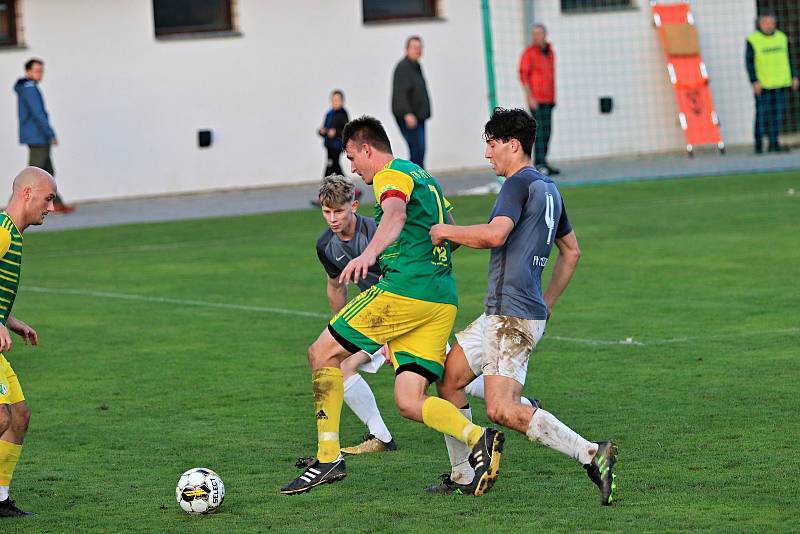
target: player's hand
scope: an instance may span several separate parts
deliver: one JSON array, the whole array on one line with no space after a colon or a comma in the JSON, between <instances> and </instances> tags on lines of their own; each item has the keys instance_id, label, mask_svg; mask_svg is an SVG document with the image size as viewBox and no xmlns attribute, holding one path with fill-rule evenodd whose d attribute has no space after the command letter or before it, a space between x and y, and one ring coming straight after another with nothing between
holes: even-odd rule
<instances>
[{"instance_id":1,"label":"player's hand","mask_svg":"<svg viewBox=\"0 0 800 534\"><path fill-rule=\"evenodd\" d=\"M752 83L753 91L753 92L755 96L759 96L762 92L762 88L761 84L757 81Z\"/></svg>"},{"instance_id":2,"label":"player's hand","mask_svg":"<svg viewBox=\"0 0 800 534\"><path fill-rule=\"evenodd\" d=\"M796 78L793 78L792 81L792 87L793 91L797 91L800 90L800 79Z\"/></svg>"},{"instance_id":3,"label":"player's hand","mask_svg":"<svg viewBox=\"0 0 800 534\"><path fill-rule=\"evenodd\" d=\"M411 113L407 113L406 115L405 113L404 120L406 125L409 129L413 129L417 127L417 120L416 116Z\"/></svg>"},{"instance_id":4,"label":"player's hand","mask_svg":"<svg viewBox=\"0 0 800 534\"><path fill-rule=\"evenodd\" d=\"M351 280L356 283L361 280L366 278L370 267L375 264L377 257L374 255L366 251L359 256L351 260L345 267L339 277L339 283L349 284Z\"/></svg>"},{"instance_id":5,"label":"player's hand","mask_svg":"<svg viewBox=\"0 0 800 534\"><path fill-rule=\"evenodd\" d=\"M334 128L330 128L327 132L327 136L330 138L335 138L336 136L336 131Z\"/></svg>"},{"instance_id":6,"label":"player's hand","mask_svg":"<svg viewBox=\"0 0 800 534\"><path fill-rule=\"evenodd\" d=\"M529 96L528 100L529 108L532 110L536 110L538 107L538 102L531 96Z\"/></svg>"},{"instance_id":7,"label":"player's hand","mask_svg":"<svg viewBox=\"0 0 800 534\"><path fill-rule=\"evenodd\" d=\"M389 346L385 344L379 349L380 351L383 355L385 359L386 364L390 364L392 360L391 359L391 353L388 347Z\"/></svg>"},{"instance_id":8,"label":"player's hand","mask_svg":"<svg viewBox=\"0 0 800 534\"><path fill-rule=\"evenodd\" d=\"M326 130L324 127L320 127L318 130L319 135L324 136L326 135Z\"/></svg>"},{"instance_id":9,"label":"player's hand","mask_svg":"<svg viewBox=\"0 0 800 534\"><path fill-rule=\"evenodd\" d=\"M59 142L57 138L53 138L51 141L51 145L56 146L60 143Z\"/></svg>"},{"instance_id":10,"label":"player's hand","mask_svg":"<svg viewBox=\"0 0 800 534\"><path fill-rule=\"evenodd\" d=\"M7 327L22 338L26 345L30 344L34 346L38 345L38 335L34 329L22 321L11 315L7 323Z\"/></svg>"},{"instance_id":11,"label":"player's hand","mask_svg":"<svg viewBox=\"0 0 800 534\"><path fill-rule=\"evenodd\" d=\"M0 324L0 352L8 352L11 348L12 342L11 337L5 325Z\"/></svg>"},{"instance_id":12,"label":"player's hand","mask_svg":"<svg viewBox=\"0 0 800 534\"><path fill-rule=\"evenodd\" d=\"M444 237L448 225L444 224L436 224L431 227L429 232L433 245L439 246L444 244L448 240Z\"/></svg>"}]
</instances>

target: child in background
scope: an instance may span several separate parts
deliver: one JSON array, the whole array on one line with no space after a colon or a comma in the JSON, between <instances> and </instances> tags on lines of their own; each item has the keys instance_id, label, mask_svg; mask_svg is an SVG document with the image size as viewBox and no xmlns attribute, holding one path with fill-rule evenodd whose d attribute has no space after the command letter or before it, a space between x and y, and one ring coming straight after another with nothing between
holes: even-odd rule
<instances>
[{"instance_id":1,"label":"child in background","mask_svg":"<svg viewBox=\"0 0 800 534\"><path fill-rule=\"evenodd\" d=\"M344 108L344 96L341 90L337 89L331 92L330 99L331 107L327 112L324 119L323 124L318 130L318 134L323 138L323 144L327 152L327 157L326 166L323 177L333 174L344 175L340 163L340 157L343 150L342 141L342 130L349 120L348 112ZM355 193L356 201L361 197L361 190L356 188ZM319 200L314 198L311 202L312 205L319 207Z\"/></svg>"},{"instance_id":2,"label":"child in background","mask_svg":"<svg viewBox=\"0 0 800 534\"><path fill-rule=\"evenodd\" d=\"M343 108L344 100L344 96L341 90L334 90L330 96L331 108L327 112L324 119L323 126L319 128L318 133L324 139L323 143L327 152L327 163L323 177L333 174L343 175L340 163L340 157L343 149L342 144L342 131L349 118L347 111Z\"/></svg>"}]
</instances>

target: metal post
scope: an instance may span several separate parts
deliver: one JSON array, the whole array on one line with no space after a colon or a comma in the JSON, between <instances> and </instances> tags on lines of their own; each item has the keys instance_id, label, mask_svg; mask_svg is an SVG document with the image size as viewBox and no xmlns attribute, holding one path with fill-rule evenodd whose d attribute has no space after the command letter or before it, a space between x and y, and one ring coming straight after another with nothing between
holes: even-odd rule
<instances>
[{"instance_id":1,"label":"metal post","mask_svg":"<svg viewBox=\"0 0 800 534\"><path fill-rule=\"evenodd\" d=\"M494 58L489 0L481 0L481 4L483 29L485 56L488 97L489 109L489 115L492 113L497 104L496 91L496 84L494 66Z\"/></svg>"}]
</instances>

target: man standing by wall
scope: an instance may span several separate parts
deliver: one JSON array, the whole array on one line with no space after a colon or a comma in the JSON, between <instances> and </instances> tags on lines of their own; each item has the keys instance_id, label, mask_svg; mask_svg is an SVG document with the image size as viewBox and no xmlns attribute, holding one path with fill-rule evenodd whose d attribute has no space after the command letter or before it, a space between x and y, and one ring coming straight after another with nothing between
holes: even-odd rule
<instances>
[{"instance_id":1,"label":"man standing by wall","mask_svg":"<svg viewBox=\"0 0 800 534\"><path fill-rule=\"evenodd\" d=\"M425 80L419 61L422 55L422 42L419 36L410 36L406 42L406 56L396 65L393 78L392 111L402 134L408 144L410 155L408 160L424 168L424 159L426 147L425 132L425 121L431 117L430 101Z\"/></svg>"},{"instance_id":2,"label":"man standing by wall","mask_svg":"<svg viewBox=\"0 0 800 534\"><path fill-rule=\"evenodd\" d=\"M546 27L541 24L535 24L532 30L532 43L523 53L520 59L519 68L520 81L526 93L529 108L537 123L537 133L534 150L534 164L536 169L544 175L555 175L561 172L547 163L547 155L552 127L552 113L556 103L555 78L555 58L552 45L547 39Z\"/></svg>"},{"instance_id":3,"label":"man standing by wall","mask_svg":"<svg viewBox=\"0 0 800 534\"><path fill-rule=\"evenodd\" d=\"M41 168L53 176L55 175L50 153L51 145L58 145L58 140L54 131L49 122L48 114L38 84L43 78L43 61L39 59L31 59L25 63L25 77L18 79L14 87L18 97L19 138L21 143L29 146L29 166ZM75 209L65 204L58 195L54 203L56 213L70 213Z\"/></svg>"},{"instance_id":4,"label":"man standing by wall","mask_svg":"<svg viewBox=\"0 0 800 534\"><path fill-rule=\"evenodd\" d=\"M800 88L800 84L790 57L788 37L784 33L776 29L776 17L770 13L764 13L758 17L758 29L748 36L746 46L746 66L755 98L756 111L754 128L755 144L755 153L763 153L763 139L765 132L769 140L769 152L782 151L778 140L785 106L786 89L790 87L796 91Z\"/></svg>"}]
</instances>

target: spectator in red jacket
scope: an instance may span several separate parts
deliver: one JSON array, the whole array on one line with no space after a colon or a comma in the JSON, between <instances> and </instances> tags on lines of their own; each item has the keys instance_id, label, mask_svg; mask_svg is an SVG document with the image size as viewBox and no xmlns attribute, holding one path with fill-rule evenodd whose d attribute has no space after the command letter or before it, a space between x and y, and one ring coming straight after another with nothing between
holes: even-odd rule
<instances>
[{"instance_id":1,"label":"spectator in red jacket","mask_svg":"<svg viewBox=\"0 0 800 534\"><path fill-rule=\"evenodd\" d=\"M519 68L520 81L526 93L529 108L537 123L537 129L534 150L534 164L537 170L547 175L559 174L561 172L547 163L547 155L552 126L552 111L556 104L555 91L555 57L552 45L547 39L547 34L545 26L541 24L535 24L532 29L532 43L523 53L520 59Z\"/></svg>"}]
</instances>

